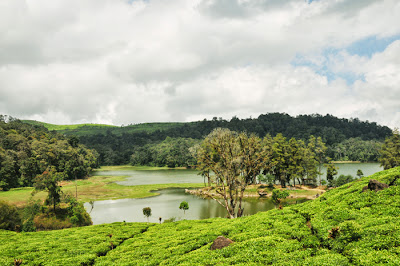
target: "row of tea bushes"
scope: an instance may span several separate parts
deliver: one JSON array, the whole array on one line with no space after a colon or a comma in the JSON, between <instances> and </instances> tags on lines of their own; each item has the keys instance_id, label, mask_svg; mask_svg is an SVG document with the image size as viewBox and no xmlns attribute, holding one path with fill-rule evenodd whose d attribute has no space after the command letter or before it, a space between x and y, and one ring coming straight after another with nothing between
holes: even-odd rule
<instances>
[{"instance_id":1,"label":"row of tea bushes","mask_svg":"<svg viewBox=\"0 0 400 266\"><path fill-rule=\"evenodd\" d=\"M220 218L194 221L183 221L160 224L136 223L119 223L47 232L27 233L19 233L0 231L0 265L12 265L14 258L22 259L24 264L31 265L198 265L227 265L231 264L252 265L272 264L277 265L374 265L381 264L400 265L400 167L366 177L325 193L318 199L301 204L274 210L232 220ZM220 235L230 238L234 243L220 250L209 250L213 242ZM371 177L390 186L382 191L365 190Z\"/></svg>"}]
</instances>

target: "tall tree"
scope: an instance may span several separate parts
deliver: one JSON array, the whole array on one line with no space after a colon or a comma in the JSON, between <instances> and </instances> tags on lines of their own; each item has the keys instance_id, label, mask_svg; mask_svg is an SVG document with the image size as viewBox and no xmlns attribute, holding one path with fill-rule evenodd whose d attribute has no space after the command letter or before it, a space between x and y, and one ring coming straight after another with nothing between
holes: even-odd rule
<instances>
[{"instance_id":1,"label":"tall tree","mask_svg":"<svg viewBox=\"0 0 400 266\"><path fill-rule=\"evenodd\" d=\"M325 171L327 171L326 176L327 180L329 183L329 185L332 185L335 175L339 174L338 173L337 170L338 168L332 163L330 163L325 165L327 170Z\"/></svg>"},{"instance_id":2,"label":"tall tree","mask_svg":"<svg viewBox=\"0 0 400 266\"><path fill-rule=\"evenodd\" d=\"M318 163L318 171L319 181L319 185L321 185L321 179L322 171L321 173L323 163L331 160L326 157L326 154L327 148L321 137L315 138L312 134L309 139L309 141L308 145L309 149L313 151L315 155L315 158Z\"/></svg>"},{"instance_id":3,"label":"tall tree","mask_svg":"<svg viewBox=\"0 0 400 266\"><path fill-rule=\"evenodd\" d=\"M204 165L215 174L215 180L216 192L222 197L222 201L217 198L213 198L226 209L229 218L241 217L243 213L243 208L241 208L241 203L244 191L249 181L249 176L245 175L243 169L245 158L244 159L241 143L243 141L244 136L240 137L238 133L225 129L218 128L214 130L206 137L198 150L196 157L198 162Z\"/></svg>"},{"instance_id":4,"label":"tall tree","mask_svg":"<svg viewBox=\"0 0 400 266\"><path fill-rule=\"evenodd\" d=\"M271 147L271 153L270 157L267 162L266 167L267 171L274 175L276 180L278 180L282 186L282 187L286 187L286 182L288 182L287 178L288 164L287 157L288 157L287 153L288 145L286 139L283 135L279 133L273 139Z\"/></svg>"},{"instance_id":5,"label":"tall tree","mask_svg":"<svg viewBox=\"0 0 400 266\"><path fill-rule=\"evenodd\" d=\"M381 149L380 152L381 157L380 155L379 161L386 171L386 169L389 169L395 167L400 166L400 137L399 130L396 128L393 132L392 136L389 137L385 139L385 143L383 144Z\"/></svg>"},{"instance_id":6,"label":"tall tree","mask_svg":"<svg viewBox=\"0 0 400 266\"><path fill-rule=\"evenodd\" d=\"M61 194L62 192L60 187L59 182L64 179L64 173L56 172L55 167L51 167L42 173L44 174L38 175L35 179L34 190L33 194L38 192L44 190L48 192L48 196L45 202L45 204L54 206L53 207L54 212L57 206L61 201Z\"/></svg>"}]
</instances>

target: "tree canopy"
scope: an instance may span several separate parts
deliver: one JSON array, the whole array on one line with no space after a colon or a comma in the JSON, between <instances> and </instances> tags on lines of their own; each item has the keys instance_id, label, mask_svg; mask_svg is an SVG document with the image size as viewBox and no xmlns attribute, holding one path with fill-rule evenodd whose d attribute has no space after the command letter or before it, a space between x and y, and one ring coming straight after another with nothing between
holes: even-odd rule
<instances>
[{"instance_id":1,"label":"tree canopy","mask_svg":"<svg viewBox=\"0 0 400 266\"><path fill-rule=\"evenodd\" d=\"M398 130L399 129L395 129L391 137L386 138L381 150L380 151L381 156L379 159L379 161L386 171L387 168L388 169L393 168L397 166L400 166L400 134Z\"/></svg>"},{"instance_id":2,"label":"tree canopy","mask_svg":"<svg viewBox=\"0 0 400 266\"><path fill-rule=\"evenodd\" d=\"M36 176L41 175L48 169L53 169L57 172L63 173L64 179L82 178L88 175L92 169L98 167L98 154L95 150L91 150L80 144L77 138L68 138L56 132L50 132L44 127L30 125L13 118L6 120L4 116L0 116L0 190L7 190L11 188L26 186L33 186Z\"/></svg>"}]
</instances>

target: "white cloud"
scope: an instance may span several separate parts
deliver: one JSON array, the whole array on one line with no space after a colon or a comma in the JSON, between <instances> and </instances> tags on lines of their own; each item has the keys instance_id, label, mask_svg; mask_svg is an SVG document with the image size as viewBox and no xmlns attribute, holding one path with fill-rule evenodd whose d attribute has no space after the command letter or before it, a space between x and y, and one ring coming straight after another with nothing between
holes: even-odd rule
<instances>
[{"instance_id":1,"label":"white cloud","mask_svg":"<svg viewBox=\"0 0 400 266\"><path fill-rule=\"evenodd\" d=\"M392 126L399 124L399 89L399 41L393 43L384 51L369 58L348 54L343 49L349 45L369 36L386 37L400 34L400 3L394 0L378 1L345 0L329 1L314 1L310 4L304 1L252 0L198 0L194 1L178 0L127 1L123 0L62 0L56 1L34 0L1 0L0 6L0 113L26 118L33 118L54 123L98 122L118 124L158 121L186 121L221 116L228 119L234 115L241 117L257 116L267 112L285 112L295 115L301 113L330 113L340 116L368 119ZM294 66L290 63L300 54L310 62L327 68L325 72L350 73L365 78L350 85L343 79L330 80L309 66ZM328 58L323 52L331 47L341 52Z\"/></svg>"}]
</instances>

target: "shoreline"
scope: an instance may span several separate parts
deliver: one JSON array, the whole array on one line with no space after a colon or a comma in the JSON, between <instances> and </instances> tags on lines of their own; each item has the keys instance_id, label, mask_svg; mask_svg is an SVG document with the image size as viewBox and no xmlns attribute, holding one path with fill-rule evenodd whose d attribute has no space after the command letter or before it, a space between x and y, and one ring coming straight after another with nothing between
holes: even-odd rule
<instances>
[{"instance_id":1,"label":"shoreline","mask_svg":"<svg viewBox=\"0 0 400 266\"><path fill-rule=\"evenodd\" d=\"M321 187L313 188L308 187L300 185L296 185L295 187L286 187L286 189L289 193L288 199L313 199L317 198L317 195L321 195L327 191ZM257 185L252 185L248 186L244 192L243 198L255 198L266 199L272 197L272 189L268 188L264 185L259 184ZM217 193L212 187L205 187L197 189L185 189L185 193L190 193L188 194L194 195L205 198L217 198L219 199L223 197ZM281 185L274 185L274 189L282 189Z\"/></svg>"}]
</instances>

